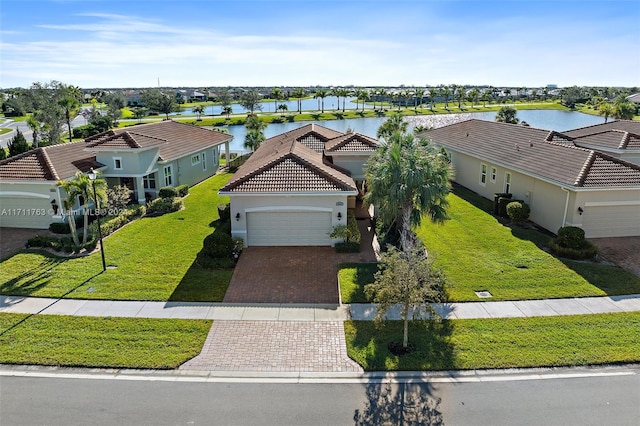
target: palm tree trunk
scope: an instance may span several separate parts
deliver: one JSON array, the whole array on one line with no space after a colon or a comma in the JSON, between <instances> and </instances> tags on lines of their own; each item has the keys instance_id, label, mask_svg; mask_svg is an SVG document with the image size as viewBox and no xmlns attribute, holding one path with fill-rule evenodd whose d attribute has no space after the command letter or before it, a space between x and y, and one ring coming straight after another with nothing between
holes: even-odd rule
<instances>
[{"instance_id":1,"label":"palm tree trunk","mask_svg":"<svg viewBox=\"0 0 640 426\"><path fill-rule=\"evenodd\" d=\"M75 218L73 214L73 210L72 207L67 210L67 212L69 227L71 231L73 241L75 245L79 245L80 244L78 236L75 222Z\"/></svg>"}]
</instances>

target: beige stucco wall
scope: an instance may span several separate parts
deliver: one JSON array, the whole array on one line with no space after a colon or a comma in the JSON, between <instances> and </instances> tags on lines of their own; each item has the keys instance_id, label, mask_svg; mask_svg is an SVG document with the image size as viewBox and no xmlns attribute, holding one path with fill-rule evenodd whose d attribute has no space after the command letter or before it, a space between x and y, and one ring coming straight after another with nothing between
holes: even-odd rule
<instances>
[{"instance_id":1,"label":"beige stucco wall","mask_svg":"<svg viewBox=\"0 0 640 426\"><path fill-rule=\"evenodd\" d=\"M339 167L346 169L351 173L351 177L355 180L363 180L365 176L364 173L364 166L369 158L369 155L333 155L332 159L334 164Z\"/></svg>"},{"instance_id":2,"label":"beige stucco wall","mask_svg":"<svg viewBox=\"0 0 640 426\"><path fill-rule=\"evenodd\" d=\"M19 182L0 182L0 227L20 227L36 229L47 229L52 222L59 222L63 220L61 197L56 182L51 181L39 183ZM54 214L51 201L55 200L58 208L58 214Z\"/></svg>"},{"instance_id":3,"label":"beige stucco wall","mask_svg":"<svg viewBox=\"0 0 640 426\"><path fill-rule=\"evenodd\" d=\"M233 238L242 238L246 245L247 235L247 224L246 220L247 212L256 211L331 211L332 221L332 227L341 224L346 224L347 210L347 194L342 195L328 195L324 196L302 195L294 195L288 196L278 195L256 196L231 196L231 212L232 234ZM338 213L341 213L342 219L338 221ZM236 220L237 213L240 213L240 220Z\"/></svg>"}]
</instances>

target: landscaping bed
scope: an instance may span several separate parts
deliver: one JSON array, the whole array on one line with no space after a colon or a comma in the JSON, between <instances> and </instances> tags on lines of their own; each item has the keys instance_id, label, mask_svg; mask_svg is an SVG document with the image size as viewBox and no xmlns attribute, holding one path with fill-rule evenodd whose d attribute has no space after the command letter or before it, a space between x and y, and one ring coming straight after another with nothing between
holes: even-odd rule
<instances>
[{"instance_id":1,"label":"landscaping bed","mask_svg":"<svg viewBox=\"0 0 640 426\"><path fill-rule=\"evenodd\" d=\"M390 343L402 340L402 321L388 321L379 324L371 321L345 321L345 331L348 355L357 362L367 371L384 371L403 370L407 371L512 368L591 365L601 364L640 362L640 338L637 331L640 327L640 312L605 314L523 318L452 320L437 322L416 321L410 324L409 341L416 347L413 352L400 356L393 355L388 347Z\"/></svg>"}]
</instances>

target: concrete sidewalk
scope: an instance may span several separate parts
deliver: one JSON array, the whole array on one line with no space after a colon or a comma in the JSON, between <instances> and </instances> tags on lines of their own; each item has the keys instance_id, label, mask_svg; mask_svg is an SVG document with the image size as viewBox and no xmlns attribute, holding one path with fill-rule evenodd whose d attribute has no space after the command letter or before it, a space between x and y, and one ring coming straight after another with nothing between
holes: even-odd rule
<instances>
[{"instance_id":1,"label":"concrete sidewalk","mask_svg":"<svg viewBox=\"0 0 640 426\"><path fill-rule=\"evenodd\" d=\"M374 320L377 308L372 304L353 304L349 305L327 304L247 304L180 302L113 301L97 300L61 299L11 296L0 296L0 312L32 314L113 317L199 319L246 321L293 321L324 322L352 320ZM633 295L517 301L475 302L440 304L434 304L435 310L443 317L450 319L530 317L640 311L640 294ZM387 314L388 319L400 319L400 309L392 309Z\"/></svg>"}]
</instances>

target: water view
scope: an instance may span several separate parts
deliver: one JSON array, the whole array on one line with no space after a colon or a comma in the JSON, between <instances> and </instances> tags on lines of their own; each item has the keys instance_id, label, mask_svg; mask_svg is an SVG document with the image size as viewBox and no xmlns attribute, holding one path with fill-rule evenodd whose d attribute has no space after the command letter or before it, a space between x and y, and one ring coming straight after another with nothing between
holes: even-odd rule
<instances>
[{"instance_id":1,"label":"water view","mask_svg":"<svg viewBox=\"0 0 640 426\"><path fill-rule=\"evenodd\" d=\"M532 127L551 130L562 131L603 123L605 118L576 112L552 110L520 110L517 115L520 120L525 121ZM344 120L335 120L279 123L269 124L265 132L266 139L311 123L315 123L341 132L345 132L350 129L362 134L375 138L377 130L388 117L375 117L371 118L360 118ZM479 119L493 121L497 112L481 112L475 113L447 114L423 116L413 116L404 118L409 122L409 130L413 130L415 126L439 127L470 119ZM230 146L233 152L246 151L243 147L246 131L245 126L223 126L234 138Z\"/></svg>"}]
</instances>

